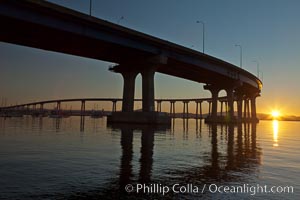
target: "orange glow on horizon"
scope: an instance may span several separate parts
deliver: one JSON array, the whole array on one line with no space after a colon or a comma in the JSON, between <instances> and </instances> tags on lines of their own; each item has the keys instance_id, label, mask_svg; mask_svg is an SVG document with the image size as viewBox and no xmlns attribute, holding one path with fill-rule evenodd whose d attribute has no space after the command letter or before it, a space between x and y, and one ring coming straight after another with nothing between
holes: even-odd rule
<instances>
[{"instance_id":1,"label":"orange glow on horizon","mask_svg":"<svg viewBox=\"0 0 300 200\"><path fill-rule=\"evenodd\" d=\"M276 110L272 110L271 114L274 119L276 119L281 116L281 115L280 111Z\"/></svg>"}]
</instances>

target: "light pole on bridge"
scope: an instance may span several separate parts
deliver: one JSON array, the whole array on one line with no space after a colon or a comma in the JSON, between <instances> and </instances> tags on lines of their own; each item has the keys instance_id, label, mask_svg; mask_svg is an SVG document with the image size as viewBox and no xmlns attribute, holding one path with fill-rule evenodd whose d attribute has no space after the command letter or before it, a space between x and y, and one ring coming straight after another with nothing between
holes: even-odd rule
<instances>
[{"instance_id":1,"label":"light pole on bridge","mask_svg":"<svg viewBox=\"0 0 300 200\"><path fill-rule=\"evenodd\" d=\"M235 47L239 47L240 49L240 68L244 68L242 66L242 46L238 44L236 44Z\"/></svg>"},{"instance_id":2,"label":"light pole on bridge","mask_svg":"<svg viewBox=\"0 0 300 200\"><path fill-rule=\"evenodd\" d=\"M203 53L204 55L205 43L205 23L202 21L196 21L196 23L201 23L202 25L202 41L203 49Z\"/></svg>"},{"instance_id":3,"label":"light pole on bridge","mask_svg":"<svg viewBox=\"0 0 300 200\"><path fill-rule=\"evenodd\" d=\"M257 66L257 76L259 79L259 70L260 72L259 67L259 62L256 60L252 61L255 62Z\"/></svg>"},{"instance_id":4,"label":"light pole on bridge","mask_svg":"<svg viewBox=\"0 0 300 200\"><path fill-rule=\"evenodd\" d=\"M91 11L92 13L92 0L90 0L89 4L90 2L89 9L89 15L91 16L92 15Z\"/></svg>"},{"instance_id":5,"label":"light pole on bridge","mask_svg":"<svg viewBox=\"0 0 300 200\"><path fill-rule=\"evenodd\" d=\"M262 82L263 80L263 71L260 71L261 77Z\"/></svg>"},{"instance_id":6,"label":"light pole on bridge","mask_svg":"<svg viewBox=\"0 0 300 200\"><path fill-rule=\"evenodd\" d=\"M117 24L120 24L120 21L124 19L124 16L122 16L118 19Z\"/></svg>"}]
</instances>

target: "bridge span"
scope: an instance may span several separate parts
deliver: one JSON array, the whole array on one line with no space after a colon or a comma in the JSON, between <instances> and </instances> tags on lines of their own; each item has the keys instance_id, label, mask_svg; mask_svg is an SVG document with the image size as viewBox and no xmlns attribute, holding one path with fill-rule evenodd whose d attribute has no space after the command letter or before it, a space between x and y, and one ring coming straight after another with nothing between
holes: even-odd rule
<instances>
[{"instance_id":1,"label":"bridge span","mask_svg":"<svg viewBox=\"0 0 300 200\"><path fill-rule=\"evenodd\" d=\"M84 116L92 113L87 111L86 107L86 103L91 102L112 102L112 108L110 113L118 112L117 107L117 103L124 100L120 98L73 98L71 99L60 99L40 101L27 103L8 106L4 107L0 107L0 113L11 112L17 111L35 116L44 116L43 114L47 111L49 111L49 105L47 110L45 107L46 105L53 104L55 105L53 109L57 113L61 113L63 109L62 108L62 103L70 103L77 102L81 103L80 109L80 115ZM155 112L162 112L162 103L169 103L169 116L173 118L179 117L186 118L190 118L190 114L194 114L194 118L199 119L197 118L203 119L203 103L207 102L208 106L208 111L206 115L207 118L211 117L212 113L212 98L189 98L185 99L181 98L167 98L163 99L155 99L156 105ZM228 100L226 96L222 97L218 97L218 104L220 105L220 109L218 111L219 114L218 119L228 116L229 112L228 107ZM243 99L245 105L243 110L244 114L242 120L243 122L247 122L251 121L251 111L249 107L249 99ZM176 113L175 108L176 103L183 103L183 110ZM189 112L189 106L191 103L195 103L195 112ZM141 102L143 99L134 99L135 102ZM233 99L237 106L238 104L238 99Z\"/></svg>"},{"instance_id":2,"label":"bridge span","mask_svg":"<svg viewBox=\"0 0 300 200\"><path fill-rule=\"evenodd\" d=\"M25 0L21 1L14 0L0 2L0 20L1 24L0 41L53 51L117 63L114 67L109 68L113 72L120 73L124 80L122 104L122 112L115 112L112 121L136 122L142 121L148 123L148 118L154 119L153 123L169 122L155 112L154 75L158 72L206 84L204 88L212 93L212 102L211 115L208 121L215 122L217 118L218 96L220 90L226 90L230 121L242 121L242 104L244 99L250 99L251 107L251 117L253 121L257 121L256 112L256 97L261 95L262 83L260 79L249 72L222 60L176 44L130 29L54 4L44 1ZM142 76L142 113L133 112L135 79L139 72ZM234 115L234 108L233 104L236 97L238 103L237 110L238 114L237 119Z\"/></svg>"}]
</instances>

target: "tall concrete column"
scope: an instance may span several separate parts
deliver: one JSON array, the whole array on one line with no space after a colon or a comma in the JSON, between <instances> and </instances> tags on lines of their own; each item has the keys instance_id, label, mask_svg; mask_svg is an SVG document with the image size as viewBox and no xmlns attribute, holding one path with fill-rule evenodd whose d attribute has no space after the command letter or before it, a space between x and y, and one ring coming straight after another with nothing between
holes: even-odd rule
<instances>
[{"instance_id":1,"label":"tall concrete column","mask_svg":"<svg viewBox=\"0 0 300 200\"><path fill-rule=\"evenodd\" d=\"M186 110L185 106L186 106L185 102L183 102L183 116L181 117L185 118L185 110Z\"/></svg>"},{"instance_id":2,"label":"tall concrete column","mask_svg":"<svg viewBox=\"0 0 300 200\"><path fill-rule=\"evenodd\" d=\"M189 101L183 101L184 106L183 107L183 118L189 118L189 111L188 107Z\"/></svg>"},{"instance_id":3,"label":"tall concrete column","mask_svg":"<svg viewBox=\"0 0 300 200\"><path fill-rule=\"evenodd\" d=\"M212 118L215 119L217 118L217 113L218 101L218 97L219 89L211 89L210 92L211 90L212 98Z\"/></svg>"},{"instance_id":4,"label":"tall concrete column","mask_svg":"<svg viewBox=\"0 0 300 200\"><path fill-rule=\"evenodd\" d=\"M220 114L222 118L223 115L223 101L220 101L221 105L221 109Z\"/></svg>"},{"instance_id":5,"label":"tall concrete column","mask_svg":"<svg viewBox=\"0 0 300 200\"><path fill-rule=\"evenodd\" d=\"M253 96L252 95L250 99L251 103L251 116L252 120L257 120L256 111L256 95Z\"/></svg>"},{"instance_id":6,"label":"tall concrete column","mask_svg":"<svg viewBox=\"0 0 300 200\"><path fill-rule=\"evenodd\" d=\"M228 99L225 103L225 114L227 117L228 113Z\"/></svg>"},{"instance_id":7,"label":"tall concrete column","mask_svg":"<svg viewBox=\"0 0 300 200\"><path fill-rule=\"evenodd\" d=\"M248 99L247 102L247 118L250 119L250 108L249 103L250 99Z\"/></svg>"},{"instance_id":8,"label":"tall concrete column","mask_svg":"<svg viewBox=\"0 0 300 200\"><path fill-rule=\"evenodd\" d=\"M138 73L134 71L123 71L125 72L121 72L124 81L123 90L122 112L133 112L134 108L134 101L135 83L135 79Z\"/></svg>"},{"instance_id":9,"label":"tall concrete column","mask_svg":"<svg viewBox=\"0 0 300 200\"><path fill-rule=\"evenodd\" d=\"M248 118L247 117L247 97L245 97L244 100L244 119Z\"/></svg>"},{"instance_id":10,"label":"tall concrete column","mask_svg":"<svg viewBox=\"0 0 300 200\"><path fill-rule=\"evenodd\" d=\"M161 100L157 100L157 107L156 111L159 112L161 112L161 105L162 101Z\"/></svg>"},{"instance_id":11,"label":"tall concrete column","mask_svg":"<svg viewBox=\"0 0 300 200\"><path fill-rule=\"evenodd\" d=\"M212 96L212 105L211 118L213 119L217 119L217 115L218 99L218 94L220 90L220 88L210 85L205 85L204 88L205 89L209 90L211 92Z\"/></svg>"},{"instance_id":12,"label":"tall concrete column","mask_svg":"<svg viewBox=\"0 0 300 200\"><path fill-rule=\"evenodd\" d=\"M170 116L173 116L173 103L174 102L170 101Z\"/></svg>"},{"instance_id":13,"label":"tall concrete column","mask_svg":"<svg viewBox=\"0 0 300 200\"><path fill-rule=\"evenodd\" d=\"M196 113L195 111L196 117L195 117L197 120L198 116L198 102L196 100Z\"/></svg>"},{"instance_id":14,"label":"tall concrete column","mask_svg":"<svg viewBox=\"0 0 300 200\"><path fill-rule=\"evenodd\" d=\"M154 102L154 79L155 69L153 68L150 68L146 69L141 72L142 78L142 106L143 112L151 112L155 111Z\"/></svg>"},{"instance_id":15,"label":"tall concrete column","mask_svg":"<svg viewBox=\"0 0 300 200\"><path fill-rule=\"evenodd\" d=\"M170 115L171 117L175 117L175 101L170 101Z\"/></svg>"},{"instance_id":16,"label":"tall concrete column","mask_svg":"<svg viewBox=\"0 0 300 200\"><path fill-rule=\"evenodd\" d=\"M40 106L40 113L42 113L44 111L43 106L45 104L41 103Z\"/></svg>"},{"instance_id":17,"label":"tall concrete column","mask_svg":"<svg viewBox=\"0 0 300 200\"><path fill-rule=\"evenodd\" d=\"M240 123L242 120L242 102L244 102L240 99L238 99L237 103L238 115L238 119Z\"/></svg>"},{"instance_id":18,"label":"tall concrete column","mask_svg":"<svg viewBox=\"0 0 300 200\"><path fill-rule=\"evenodd\" d=\"M200 119L202 119L203 118L202 113L202 101L200 101Z\"/></svg>"},{"instance_id":19,"label":"tall concrete column","mask_svg":"<svg viewBox=\"0 0 300 200\"><path fill-rule=\"evenodd\" d=\"M113 100L112 103L112 112L116 112L116 108L117 100Z\"/></svg>"},{"instance_id":20,"label":"tall concrete column","mask_svg":"<svg viewBox=\"0 0 300 200\"><path fill-rule=\"evenodd\" d=\"M243 101L243 95L242 94L238 94L237 97L237 107L238 117L238 121L241 122L242 120L242 111L243 105L242 107Z\"/></svg>"},{"instance_id":21,"label":"tall concrete column","mask_svg":"<svg viewBox=\"0 0 300 200\"><path fill-rule=\"evenodd\" d=\"M203 102L199 101L195 101L196 103L196 119L200 118L199 117L199 107L200 109L200 114L201 112L200 119L202 117L202 113L201 104ZM200 103L200 108L199 106Z\"/></svg>"},{"instance_id":22,"label":"tall concrete column","mask_svg":"<svg viewBox=\"0 0 300 200\"><path fill-rule=\"evenodd\" d=\"M84 116L85 114L85 101L83 101L85 100L81 101L81 116Z\"/></svg>"},{"instance_id":23,"label":"tall concrete column","mask_svg":"<svg viewBox=\"0 0 300 200\"><path fill-rule=\"evenodd\" d=\"M234 91L233 88L228 88L226 89L228 104L228 116L230 121L234 119L234 101L233 94L234 96L233 91Z\"/></svg>"},{"instance_id":24,"label":"tall concrete column","mask_svg":"<svg viewBox=\"0 0 300 200\"><path fill-rule=\"evenodd\" d=\"M59 101L58 100L56 110L56 114L60 114L61 110L61 102Z\"/></svg>"},{"instance_id":25,"label":"tall concrete column","mask_svg":"<svg viewBox=\"0 0 300 200\"><path fill-rule=\"evenodd\" d=\"M174 118L176 114L175 108L175 104L176 102L174 100L173 105L173 109L172 111L173 113Z\"/></svg>"}]
</instances>

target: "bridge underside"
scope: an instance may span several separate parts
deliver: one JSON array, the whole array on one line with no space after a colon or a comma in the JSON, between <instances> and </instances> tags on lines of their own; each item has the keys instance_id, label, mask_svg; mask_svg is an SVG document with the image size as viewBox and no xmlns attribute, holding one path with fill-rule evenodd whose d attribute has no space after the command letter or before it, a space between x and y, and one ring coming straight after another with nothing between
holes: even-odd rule
<instances>
[{"instance_id":1,"label":"bridge underside","mask_svg":"<svg viewBox=\"0 0 300 200\"><path fill-rule=\"evenodd\" d=\"M16 4L19 6L15 10L11 10L9 15L0 17L1 28L0 37L0 41L16 44L47 50L69 54L121 64L129 68L145 68L145 62L160 54L167 54L168 58L168 63L162 66L158 66L157 71L166 74L198 82L212 84L224 84L224 82L231 84L237 80L228 78L228 74L217 73L207 68L214 65L215 60L209 59L204 54L201 59L206 60L203 65L186 62L185 57L188 56L177 52L166 52L159 47L153 47L136 37L126 35L126 40L123 35L118 35L115 30L111 30L103 25L89 23L93 18L88 18L85 23L70 19L60 12L49 13L49 10L38 10L42 13L37 13L36 8L32 8L28 6L25 9L23 4ZM253 86L245 84L242 86L246 89L252 89ZM14 13L19 17L14 18ZM130 45L124 45L124 43L130 43ZM46 15L42 12L48 12ZM27 20L33 18L36 20Z\"/></svg>"},{"instance_id":2,"label":"bridge underside","mask_svg":"<svg viewBox=\"0 0 300 200\"><path fill-rule=\"evenodd\" d=\"M108 61L112 62L119 63L135 58L135 60L138 58L144 58L147 56L145 53L133 49L129 50L126 48L117 44L109 43L102 40L92 39L94 38L86 37L81 34L77 34L52 28L49 27L9 18L5 18L1 17L0 21L2 29L0 33L0 39L5 42L27 46L35 48L41 49L84 57L89 58Z\"/></svg>"}]
</instances>

